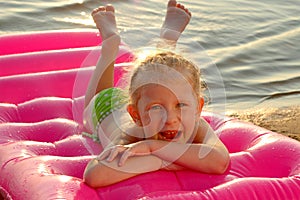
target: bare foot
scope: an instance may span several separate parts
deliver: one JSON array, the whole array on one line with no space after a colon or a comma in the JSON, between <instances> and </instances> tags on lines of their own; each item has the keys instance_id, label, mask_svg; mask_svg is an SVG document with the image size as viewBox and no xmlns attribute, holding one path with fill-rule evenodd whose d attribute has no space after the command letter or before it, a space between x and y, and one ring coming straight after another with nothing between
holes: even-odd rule
<instances>
[{"instance_id":1,"label":"bare foot","mask_svg":"<svg viewBox=\"0 0 300 200\"><path fill-rule=\"evenodd\" d=\"M118 32L116 24L115 13L114 7L111 5L107 5L105 6L101 6L93 10L91 14L95 23L96 23L97 28L98 28L102 38L102 40L105 40L111 37L111 36L118 35Z\"/></svg>"},{"instance_id":2,"label":"bare foot","mask_svg":"<svg viewBox=\"0 0 300 200\"><path fill-rule=\"evenodd\" d=\"M182 33L189 22L191 17L191 14L188 9L186 9L183 5L176 2L176 0L169 0L168 4L167 9L166 17L161 29L161 38L169 40L177 41L181 34Z\"/></svg>"}]
</instances>

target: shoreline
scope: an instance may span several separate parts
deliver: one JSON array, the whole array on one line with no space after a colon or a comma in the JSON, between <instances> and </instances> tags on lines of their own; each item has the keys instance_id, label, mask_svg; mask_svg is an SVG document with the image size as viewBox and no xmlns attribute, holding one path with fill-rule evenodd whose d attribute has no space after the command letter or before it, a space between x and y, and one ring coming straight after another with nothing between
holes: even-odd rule
<instances>
[{"instance_id":1,"label":"shoreline","mask_svg":"<svg viewBox=\"0 0 300 200\"><path fill-rule=\"evenodd\" d=\"M228 114L229 117L233 117L238 119L252 123L256 125L267 129L284 135L294 139L300 141L300 105L296 105L294 106L283 107L277 108L256 108L244 110L234 111Z\"/></svg>"}]
</instances>

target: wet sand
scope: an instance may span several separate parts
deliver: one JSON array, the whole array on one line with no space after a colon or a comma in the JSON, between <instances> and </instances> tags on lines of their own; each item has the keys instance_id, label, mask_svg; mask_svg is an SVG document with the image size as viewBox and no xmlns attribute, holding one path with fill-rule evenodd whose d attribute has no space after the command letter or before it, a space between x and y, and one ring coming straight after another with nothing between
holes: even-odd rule
<instances>
[{"instance_id":1,"label":"wet sand","mask_svg":"<svg viewBox=\"0 0 300 200\"><path fill-rule=\"evenodd\" d=\"M275 132L280 133L287 136L300 141L300 104L299 106L283 107L282 108L256 109L237 111L229 114L229 116L253 123L254 124Z\"/></svg>"}]
</instances>

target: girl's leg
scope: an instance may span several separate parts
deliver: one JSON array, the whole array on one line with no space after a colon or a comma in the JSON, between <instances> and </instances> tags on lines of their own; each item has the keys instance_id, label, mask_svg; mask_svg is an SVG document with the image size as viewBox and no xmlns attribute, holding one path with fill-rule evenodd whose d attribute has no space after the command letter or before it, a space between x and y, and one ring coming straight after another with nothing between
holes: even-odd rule
<instances>
[{"instance_id":1,"label":"girl's leg","mask_svg":"<svg viewBox=\"0 0 300 200\"><path fill-rule=\"evenodd\" d=\"M93 10L91 14L98 29L101 35L102 39L102 43L101 56L97 63L96 68L89 83L85 98L85 107L87 106L95 94L96 94L104 89L108 88L113 87L114 69L114 65L117 54L119 49L120 39L117 28L116 23L114 6L110 5L106 6L102 6L97 8Z\"/></svg>"}]
</instances>

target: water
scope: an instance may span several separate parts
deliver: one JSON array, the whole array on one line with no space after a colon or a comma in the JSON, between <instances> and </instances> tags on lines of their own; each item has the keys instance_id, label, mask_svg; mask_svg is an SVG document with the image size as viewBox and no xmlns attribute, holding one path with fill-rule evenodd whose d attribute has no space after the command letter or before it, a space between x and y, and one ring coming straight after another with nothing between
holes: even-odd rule
<instances>
[{"instance_id":1,"label":"water","mask_svg":"<svg viewBox=\"0 0 300 200\"><path fill-rule=\"evenodd\" d=\"M212 94L211 102L207 108L222 105L226 112L244 109L262 108L299 106L300 86L300 6L299 0L288 0L284 1L274 0L249 1L217 0L213 1L205 0L181 1L191 10L193 17L181 39L181 44L186 47L193 57L197 57L203 47L206 51L207 57L216 64L216 68L211 69L209 65L203 67L204 76L211 88L218 81L218 86L223 87L221 91L209 88L208 92ZM94 28L94 24L90 16L90 11L97 6L112 3L116 8L117 21L123 40L134 48L142 47L158 34L165 12L167 1L153 0L144 1L140 0L118 0L107 1L85 0L53 0L49 2L38 0L31 0L24 2L19 0L7 1L1 0L0 34L16 33L34 31L61 29L88 28Z\"/></svg>"}]
</instances>

